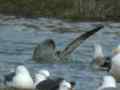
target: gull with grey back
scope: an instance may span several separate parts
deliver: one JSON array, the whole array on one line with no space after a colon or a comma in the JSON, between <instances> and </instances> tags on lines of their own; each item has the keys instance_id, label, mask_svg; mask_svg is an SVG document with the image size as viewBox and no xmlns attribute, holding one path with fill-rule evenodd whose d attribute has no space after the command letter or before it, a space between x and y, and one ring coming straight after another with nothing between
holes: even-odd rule
<instances>
[{"instance_id":1,"label":"gull with grey back","mask_svg":"<svg viewBox=\"0 0 120 90\"><path fill-rule=\"evenodd\" d=\"M81 44L91 36L100 30L105 26L101 25L97 25L95 28L89 31L84 33L84 34L81 35L76 38L66 46L63 50L59 51L57 51L56 45L54 41L55 40L49 39L47 39L40 43L35 47L33 51L32 60L33 60L40 63L60 63L69 62L70 59L65 59L68 58L73 51L81 45L79 44Z\"/></svg>"}]
</instances>

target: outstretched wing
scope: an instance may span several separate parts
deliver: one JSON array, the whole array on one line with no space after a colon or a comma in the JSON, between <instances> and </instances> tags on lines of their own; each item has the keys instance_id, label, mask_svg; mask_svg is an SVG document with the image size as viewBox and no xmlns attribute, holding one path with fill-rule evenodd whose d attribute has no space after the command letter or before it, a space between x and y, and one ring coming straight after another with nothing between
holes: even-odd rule
<instances>
[{"instance_id":1,"label":"outstretched wing","mask_svg":"<svg viewBox=\"0 0 120 90\"><path fill-rule=\"evenodd\" d=\"M64 56L69 54L73 52L73 50L74 50L78 47L79 47L81 43L82 43L88 38L92 35L97 32L105 26L101 25L98 25L98 27L97 25L95 29L94 27L94 29L87 32L82 35L79 36L65 47L66 48L62 51L62 55L64 55Z\"/></svg>"}]
</instances>

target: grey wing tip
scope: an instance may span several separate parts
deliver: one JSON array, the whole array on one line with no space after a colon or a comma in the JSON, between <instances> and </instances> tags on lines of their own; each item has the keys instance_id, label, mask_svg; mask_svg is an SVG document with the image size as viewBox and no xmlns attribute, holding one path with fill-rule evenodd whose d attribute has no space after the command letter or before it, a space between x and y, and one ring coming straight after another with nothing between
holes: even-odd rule
<instances>
[{"instance_id":1,"label":"grey wing tip","mask_svg":"<svg viewBox=\"0 0 120 90\"><path fill-rule=\"evenodd\" d=\"M97 23L99 24L93 24L93 26L100 27L98 26L103 27L105 26L101 23Z\"/></svg>"},{"instance_id":2,"label":"grey wing tip","mask_svg":"<svg viewBox=\"0 0 120 90\"><path fill-rule=\"evenodd\" d=\"M99 25L95 25L97 26L93 29L85 33L79 37L79 40L85 40L91 36L95 33L102 29L104 26L105 25L100 24Z\"/></svg>"},{"instance_id":3,"label":"grey wing tip","mask_svg":"<svg viewBox=\"0 0 120 90\"><path fill-rule=\"evenodd\" d=\"M103 26L105 25L99 24L97 24L95 29L93 29L93 31L97 31L105 27Z\"/></svg>"},{"instance_id":4,"label":"grey wing tip","mask_svg":"<svg viewBox=\"0 0 120 90\"><path fill-rule=\"evenodd\" d=\"M96 29L100 29L104 28L104 25L102 24L97 24L96 27Z\"/></svg>"}]
</instances>

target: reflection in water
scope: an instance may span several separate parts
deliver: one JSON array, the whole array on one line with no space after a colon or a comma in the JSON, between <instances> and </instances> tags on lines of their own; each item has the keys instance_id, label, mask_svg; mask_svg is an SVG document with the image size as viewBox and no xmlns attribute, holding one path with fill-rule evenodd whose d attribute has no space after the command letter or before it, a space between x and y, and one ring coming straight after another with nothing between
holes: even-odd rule
<instances>
[{"instance_id":1,"label":"reflection in water","mask_svg":"<svg viewBox=\"0 0 120 90\"><path fill-rule=\"evenodd\" d=\"M32 59L32 52L35 46L39 43L46 39L50 38L54 40L58 49L59 50L63 49L67 45L73 40L77 37L78 37L80 33L90 29L94 27L94 23L67 22L61 20L51 19L42 18L34 19L28 19L20 18L22 19L18 19L3 21L1 18L0 23L1 23L0 28L0 81L2 81L2 78L4 74L13 68L20 64L24 64L28 67L33 77L35 72L42 68L44 68L50 71L52 77L59 77L57 76L63 77L68 80L71 80L76 81L76 90L95 90L98 85L101 78L105 73L105 72L92 71L89 65L93 57L93 44L97 42L101 44L105 50L105 55L111 55L111 49L117 45L119 44L120 38L118 34L114 33L115 32L120 32L119 28L114 28L115 24L114 27L105 26L102 30L95 34L87 40L78 48L71 54L71 59L74 60L73 64L38 64L33 62ZM57 33L59 32L51 32L52 30L57 31L61 30L62 27L64 29L68 32ZM39 30L33 27L26 26L25 24L37 26ZM118 22L117 25L120 25ZM2 83L1 86L2 88Z\"/></svg>"}]
</instances>

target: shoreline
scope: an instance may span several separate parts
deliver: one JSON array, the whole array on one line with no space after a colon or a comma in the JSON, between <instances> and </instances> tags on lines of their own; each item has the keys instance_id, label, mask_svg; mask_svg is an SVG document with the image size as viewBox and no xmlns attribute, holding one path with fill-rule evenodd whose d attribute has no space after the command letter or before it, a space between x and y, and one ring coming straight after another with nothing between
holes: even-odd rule
<instances>
[{"instance_id":1,"label":"shoreline","mask_svg":"<svg viewBox=\"0 0 120 90\"><path fill-rule=\"evenodd\" d=\"M117 1L113 0L112 1L108 0L64 0L29 0L1 0L0 3L0 13L6 15L16 16L16 18L21 18L19 17L26 18L36 18L40 17L55 18L71 21L89 21L93 22L98 21L107 21L120 22L120 15L119 11L120 5L119 6L120 1L118 0Z\"/></svg>"},{"instance_id":2,"label":"shoreline","mask_svg":"<svg viewBox=\"0 0 120 90\"><path fill-rule=\"evenodd\" d=\"M77 19L72 19L63 17L59 17L47 16L27 16L29 17L25 16L21 16L23 15L19 16L13 14L9 15L5 14L0 14L0 19L6 19L4 20L10 19L14 19L23 18L28 19L32 19L43 18L41 17L46 18L60 19L64 21L73 22L117 22L115 23L120 22L120 18L115 17L117 18L113 17L115 18L111 17L113 18L108 18L104 19L99 17L97 18L85 18L85 17Z\"/></svg>"}]
</instances>

